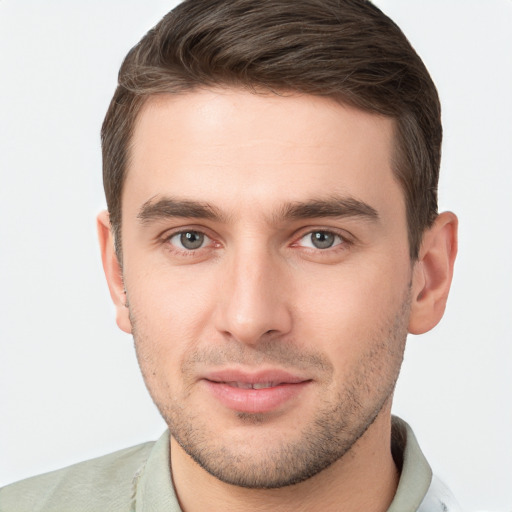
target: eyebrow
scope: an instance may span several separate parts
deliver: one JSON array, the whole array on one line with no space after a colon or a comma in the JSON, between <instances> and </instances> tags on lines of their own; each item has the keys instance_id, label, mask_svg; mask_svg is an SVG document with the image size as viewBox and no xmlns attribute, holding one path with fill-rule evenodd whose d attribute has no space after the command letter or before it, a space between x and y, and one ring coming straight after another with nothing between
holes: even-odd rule
<instances>
[{"instance_id":1,"label":"eyebrow","mask_svg":"<svg viewBox=\"0 0 512 512\"><path fill-rule=\"evenodd\" d=\"M379 216L378 211L368 204L360 200L350 197L341 197L333 196L327 199L315 200L304 202L296 202L285 205L283 209L279 212L279 217L290 220L298 220L304 218L335 217L339 218L348 217L353 217L364 218L373 221L379 221Z\"/></svg>"},{"instance_id":2,"label":"eyebrow","mask_svg":"<svg viewBox=\"0 0 512 512\"><path fill-rule=\"evenodd\" d=\"M347 217L355 217L375 221L379 221L379 214L371 205L351 197L340 197L334 196L326 199L320 199L303 202L299 201L286 204L277 211L272 217L275 222L286 220L295 220L328 217L342 218ZM136 217L144 224L151 221L169 218L187 218L206 219L221 222L227 222L228 217L217 208L206 202L168 197L164 197L157 200L153 197L144 203Z\"/></svg>"},{"instance_id":3,"label":"eyebrow","mask_svg":"<svg viewBox=\"0 0 512 512\"><path fill-rule=\"evenodd\" d=\"M169 197L165 197L156 201L152 198L145 202L140 209L137 218L143 223L147 223L151 221L156 220L176 217L185 218L191 218L206 219L218 221L224 220L225 216L215 207L207 203L198 201L177 199Z\"/></svg>"}]
</instances>

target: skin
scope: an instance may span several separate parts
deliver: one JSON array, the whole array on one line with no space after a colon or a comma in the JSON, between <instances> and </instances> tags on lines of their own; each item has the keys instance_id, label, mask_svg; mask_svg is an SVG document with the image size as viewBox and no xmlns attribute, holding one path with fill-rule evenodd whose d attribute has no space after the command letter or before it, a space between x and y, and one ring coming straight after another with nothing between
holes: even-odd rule
<instances>
[{"instance_id":1,"label":"skin","mask_svg":"<svg viewBox=\"0 0 512 512\"><path fill-rule=\"evenodd\" d=\"M134 132L132 154L122 198L123 268L116 259L106 212L98 218L103 261L120 328L134 335L138 359L147 387L171 430L171 469L177 494L183 510L341 510L385 511L392 500L399 477L390 452L390 416L392 395L402 360L407 332L420 333L432 328L442 317L450 284L456 249L456 216L444 212L425 234L418 261L410 262L403 192L392 174L393 121L313 96L257 94L231 89L219 89L150 98L140 114ZM238 393L245 399L240 410L219 398L219 383L211 382L216 371L233 376L224 380L251 379L265 371L264 381L285 371L301 382L284 386L290 395L267 408L259 390ZM276 389L278 382L265 383Z\"/></svg>"}]
</instances>

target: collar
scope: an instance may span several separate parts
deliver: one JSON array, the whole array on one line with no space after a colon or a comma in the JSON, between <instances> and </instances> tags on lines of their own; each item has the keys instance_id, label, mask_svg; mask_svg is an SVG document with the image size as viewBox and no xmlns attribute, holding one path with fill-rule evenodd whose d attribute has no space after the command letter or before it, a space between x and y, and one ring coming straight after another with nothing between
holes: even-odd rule
<instances>
[{"instance_id":1,"label":"collar","mask_svg":"<svg viewBox=\"0 0 512 512\"><path fill-rule=\"evenodd\" d=\"M392 451L395 462L398 468L401 472L399 482L395 496L387 512L402 512L406 510L413 511L417 510L422 502L430 486L432 479L432 471L419 446L415 436L411 428L406 422L395 416L392 416Z\"/></svg>"}]
</instances>

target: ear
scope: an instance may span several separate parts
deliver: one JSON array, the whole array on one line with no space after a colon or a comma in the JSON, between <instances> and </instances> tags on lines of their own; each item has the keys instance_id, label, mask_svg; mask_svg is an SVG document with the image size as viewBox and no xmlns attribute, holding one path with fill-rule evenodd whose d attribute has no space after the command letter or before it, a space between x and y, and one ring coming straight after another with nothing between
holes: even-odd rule
<instances>
[{"instance_id":1,"label":"ear","mask_svg":"<svg viewBox=\"0 0 512 512\"><path fill-rule=\"evenodd\" d=\"M115 251L114 242L108 212L103 210L97 217L97 228L101 252L103 267L112 299L116 309L116 322L120 329L127 333L131 333L131 323L129 317L129 312L123 280L121 267Z\"/></svg>"},{"instance_id":2,"label":"ear","mask_svg":"<svg viewBox=\"0 0 512 512\"><path fill-rule=\"evenodd\" d=\"M413 334L422 334L433 328L441 319L444 313L452 279L454 262L457 252L457 233L458 221L456 216L450 212L444 212L438 216L432 227L425 232L423 237L418 260L415 264L413 274L411 313L409 321L409 332Z\"/></svg>"}]
</instances>

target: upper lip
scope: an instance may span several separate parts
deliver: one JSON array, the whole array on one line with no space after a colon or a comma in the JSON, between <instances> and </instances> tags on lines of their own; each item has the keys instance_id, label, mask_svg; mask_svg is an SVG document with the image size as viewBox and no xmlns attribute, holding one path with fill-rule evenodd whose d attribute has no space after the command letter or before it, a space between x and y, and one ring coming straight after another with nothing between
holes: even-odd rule
<instances>
[{"instance_id":1,"label":"upper lip","mask_svg":"<svg viewBox=\"0 0 512 512\"><path fill-rule=\"evenodd\" d=\"M203 379L213 382L222 383L238 383L250 385L254 384L271 383L275 386L282 384L294 384L312 380L303 376L293 374L287 371L279 369L271 369L256 371L246 371L239 369L221 369L207 372L203 375Z\"/></svg>"}]
</instances>

